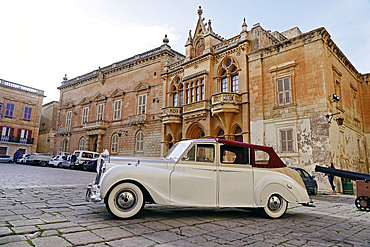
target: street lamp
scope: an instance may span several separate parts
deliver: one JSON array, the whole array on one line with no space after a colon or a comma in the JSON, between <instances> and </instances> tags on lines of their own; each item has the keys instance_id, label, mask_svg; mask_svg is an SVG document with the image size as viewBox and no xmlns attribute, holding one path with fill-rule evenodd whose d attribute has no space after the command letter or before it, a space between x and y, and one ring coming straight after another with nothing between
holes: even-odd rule
<instances>
[{"instance_id":1,"label":"street lamp","mask_svg":"<svg viewBox=\"0 0 370 247\"><path fill-rule=\"evenodd\" d=\"M328 114L327 113L326 118L329 119L328 124L330 124L332 120L335 115L341 114L340 112L336 112L338 113ZM334 119L337 123L339 125L343 125L344 119L343 117L339 116Z\"/></svg>"}]
</instances>

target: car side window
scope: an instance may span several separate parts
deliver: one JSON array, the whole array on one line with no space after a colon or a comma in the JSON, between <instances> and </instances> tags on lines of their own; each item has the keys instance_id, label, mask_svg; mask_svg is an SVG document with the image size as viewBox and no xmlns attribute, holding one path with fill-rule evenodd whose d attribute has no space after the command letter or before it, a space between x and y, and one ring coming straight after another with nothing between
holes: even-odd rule
<instances>
[{"instance_id":1,"label":"car side window","mask_svg":"<svg viewBox=\"0 0 370 247\"><path fill-rule=\"evenodd\" d=\"M220 147L222 148L220 153L221 155L220 159L222 163L235 164L250 164L250 148L248 147L238 146L228 145L224 145Z\"/></svg>"},{"instance_id":2,"label":"car side window","mask_svg":"<svg viewBox=\"0 0 370 247\"><path fill-rule=\"evenodd\" d=\"M310 176L306 171L302 170L301 173L302 171L302 177L309 178Z\"/></svg>"},{"instance_id":3,"label":"car side window","mask_svg":"<svg viewBox=\"0 0 370 247\"><path fill-rule=\"evenodd\" d=\"M214 145L210 144L198 144L197 146L197 150L196 161L199 162L209 162L213 163L214 161Z\"/></svg>"},{"instance_id":4,"label":"car side window","mask_svg":"<svg viewBox=\"0 0 370 247\"><path fill-rule=\"evenodd\" d=\"M182 160L189 161L195 161L195 146L196 148L195 144L183 157Z\"/></svg>"},{"instance_id":5,"label":"car side window","mask_svg":"<svg viewBox=\"0 0 370 247\"><path fill-rule=\"evenodd\" d=\"M270 157L268 153L262 150L255 149L255 153L254 151L255 157L255 164L258 165L267 165L269 162Z\"/></svg>"}]
</instances>

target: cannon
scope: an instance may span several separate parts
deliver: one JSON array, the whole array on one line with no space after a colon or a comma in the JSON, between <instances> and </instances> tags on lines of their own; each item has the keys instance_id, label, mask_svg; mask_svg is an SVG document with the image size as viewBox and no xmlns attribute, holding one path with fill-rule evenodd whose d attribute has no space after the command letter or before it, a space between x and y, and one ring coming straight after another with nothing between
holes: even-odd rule
<instances>
[{"instance_id":1,"label":"cannon","mask_svg":"<svg viewBox=\"0 0 370 247\"><path fill-rule=\"evenodd\" d=\"M341 170L339 169L316 166L315 169L316 172L320 172L352 180L356 181L356 196L355 203L356 207L362 210L369 211L370 211L370 174L353 172L351 171Z\"/></svg>"}]
</instances>

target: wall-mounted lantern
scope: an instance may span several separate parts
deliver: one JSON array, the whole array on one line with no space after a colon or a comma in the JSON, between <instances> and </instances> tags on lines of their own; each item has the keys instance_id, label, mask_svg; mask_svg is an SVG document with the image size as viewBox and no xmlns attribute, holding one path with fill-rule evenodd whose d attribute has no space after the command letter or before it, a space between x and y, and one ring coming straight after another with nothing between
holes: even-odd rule
<instances>
[{"instance_id":1,"label":"wall-mounted lantern","mask_svg":"<svg viewBox=\"0 0 370 247\"><path fill-rule=\"evenodd\" d=\"M341 112L336 112L338 113L328 114L327 113L326 118L329 119L328 124L330 124L332 120L335 115L341 114ZM344 119L342 116L339 116L333 119L337 122L338 125L343 125Z\"/></svg>"},{"instance_id":2,"label":"wall-mounted lantern","mask_svg":"<svg viewBox=\"0 0 370 247\"><path fill-rule=\"evenodd\" d=\"M126 137L128 132L129 131L124 131L120 130L118 134L119 137L123 136L122 135L122 133L124 133Z\"/></svg>"}]
</instances>

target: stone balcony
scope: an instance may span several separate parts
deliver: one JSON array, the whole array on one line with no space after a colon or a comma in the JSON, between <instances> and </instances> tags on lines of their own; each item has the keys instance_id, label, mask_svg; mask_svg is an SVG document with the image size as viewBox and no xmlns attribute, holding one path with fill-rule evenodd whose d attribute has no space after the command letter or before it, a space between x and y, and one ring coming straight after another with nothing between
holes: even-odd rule
<instances>
[{"instance_id":1,"label":"stone balcony","mask_svg":"<svg viewBox=\"0 0 370 247\"><path fill-rule=\"evenodd\" d=\"M65 135L70 133L70 127L60 127L58 130L58 134Z\"/></svg>"},{"instance_id":2,"label":"stone balcony","mask_svg":"<svg viewBox=\"0 0 370 247\"><path fill-rule=\"evenodd\" d=\"M96 120L94 121L90 121L84 124L83 123L82 129L87 130L87 131L100 129L104 130L107 129L108 125L107 121L105 120Z\"/></svg>"},{"instance_id":3,"label":"stone balcony","mask_svg":"<svg viewBox=\"0 0 370 247\"><path fill-rule=\"evenodd\" d=\"M181 114L182 116L182 107L164 107L166 108L162 108L162 122L165 124L171 124L178 123L182 123Z\"/></svg>"},{"instance_id":4,"label":"stone balcony","mask_svg":"<svg viewBox=\"0 0 370 247\"><path fill-rule=\"evenodd\" d=\"M133 115L129 116L128 120L130 125L133 125L142 124L146 123L147 119L147 115L145 114L140 114L138 115Z\"/></svg>"},{"instance_id":5,"label":"stone balcony","mask_svg":"<svg viewBox=\"0 0 370 247\"><path fill-rule=\"evenodd\" d=\"M212 95L211 109L212 115L222 113L238 113L240 109L240 97L237 93L223 92L224 93L220 93Z\"/></svg>"}]
</instances>

